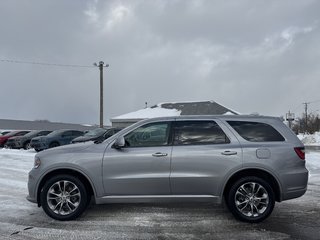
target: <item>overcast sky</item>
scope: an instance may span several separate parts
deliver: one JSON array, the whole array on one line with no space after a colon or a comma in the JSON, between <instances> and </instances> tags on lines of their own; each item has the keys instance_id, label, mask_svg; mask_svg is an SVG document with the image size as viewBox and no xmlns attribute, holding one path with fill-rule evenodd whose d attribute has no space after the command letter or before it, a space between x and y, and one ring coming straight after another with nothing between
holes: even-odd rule
<instances>
[{"instance_id":1,"label":"overcast sky","mask_svg":"<svg viewBox=\"0 0 320 240\"><path fill-rule=\"evenodd\" d=\"M257 112L265 115L282 116L289 110L299 115L303 112L303 102L314 102L309 105L310 112L320 110L320 45L320 1L314 0L223 0L108 0L102 1L28 0L0 0L0 59L91 66L95 62L102 60L111 66L104 70L105 119L144 108L146 101L149 106L162 102L204 100L212 100L242 113L250 113ZM42 118L52 121L99 124L99 69L94 67L66 67L11 63L0 61L0 118L33 120Z\"/></svg>"}]
</instances>

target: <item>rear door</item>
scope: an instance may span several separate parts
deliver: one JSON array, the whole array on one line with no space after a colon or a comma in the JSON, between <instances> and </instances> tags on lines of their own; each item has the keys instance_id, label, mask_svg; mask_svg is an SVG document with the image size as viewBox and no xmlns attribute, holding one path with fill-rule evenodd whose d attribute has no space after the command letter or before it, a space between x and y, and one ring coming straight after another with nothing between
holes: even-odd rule
<instances>
[{"instance_id":1,"label":"rear door","mask_svg":"<svg viewBox=\"0 0 320 240\"><path fill-rule=\"evenodd\" d=\"M173 130L173 145L171 165L170 183L172 194L179 195L210 195L219 196L220 186L224 181L226 174L234 168L241 167L242 161L242 151L238 141L235 137L222 123L217 120L188 120L184 121L178 120L174 123Z\"/></svg>"}]
</instances>

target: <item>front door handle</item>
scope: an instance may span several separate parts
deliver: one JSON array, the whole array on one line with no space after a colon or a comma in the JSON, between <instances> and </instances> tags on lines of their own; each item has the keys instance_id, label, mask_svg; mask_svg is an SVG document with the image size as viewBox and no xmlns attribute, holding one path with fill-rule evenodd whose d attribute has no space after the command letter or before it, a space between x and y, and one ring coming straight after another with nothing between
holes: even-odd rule
<instances>
[{"instance_id":1,"label":"front door handle","mask_svg":"<svg viewBox=\"0 0 320 240\"><path fill-rule=\"evenodd\" d=\"M229 156L232 155L237 155L237 152L235 151L230 151L228 150L223 152L220 154Z\"/></svg>"},{"instance_id":2,"label":"front door handle","mask_svg":"<svg viewBox=\"0 0 320 240\"><path fill-rule=\"evenodd\" d=\"M154 157L163 157L168 155L169 154L165 153L158 152L151 155Z\"/></svg>"}]
</instances>

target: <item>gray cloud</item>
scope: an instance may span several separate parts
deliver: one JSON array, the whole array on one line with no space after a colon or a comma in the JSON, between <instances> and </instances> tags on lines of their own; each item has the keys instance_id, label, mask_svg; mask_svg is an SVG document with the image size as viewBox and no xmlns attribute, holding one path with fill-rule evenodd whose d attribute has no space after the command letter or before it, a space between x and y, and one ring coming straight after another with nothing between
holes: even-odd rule
<instances>
[{"instance_id":1,"label":"gray cloud","mask_svg":"<svg viewBox=\"0 0 320 240\"><path fill-rule=\"evenodd\" d=\"M214 100L243 113L258 112L262 114L280 116L293 109L299 115L302 111L302 102L319 100L319 68L320 50L318 46L320 41L319 18L320 2L311 0L299 1L253 1L165 0L145 1L141 0L79 1L6 1L0 2L0 58L53 63L89 65L102 59L111 65L105 71L105 119L143 108L145 100L151 105L159 102L187 100ZM0 87L1 91L0 118L39 119L83 123L98 123L99 101L99 73L97 68L74 68L20 64L0 62ZM314 103L311 107L315 110L320 109L319 103Z\"/></svg>"}]
</instances>

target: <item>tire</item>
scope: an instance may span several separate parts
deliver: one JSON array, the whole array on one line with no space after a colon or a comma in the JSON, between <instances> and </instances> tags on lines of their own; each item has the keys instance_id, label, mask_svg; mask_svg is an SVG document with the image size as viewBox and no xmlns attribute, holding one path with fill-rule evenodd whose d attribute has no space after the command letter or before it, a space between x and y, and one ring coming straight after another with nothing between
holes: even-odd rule
<instances>
[{"instance_id":1,"label":"tire","mask_svg":"<svg viewBox=\"0 0 320 240\"><path fill-rule=\"evenodd\" d=\"M85 187L83 183L77 178L71 175L57 175L47 180L40 194L40 202L42 207L46 214L56 220L65 221L72 220L80 216L85 210L88 205L88 195Z\"/></svg>"},{"instance_id":2,"label":"tire","mask_svg":"<svg viewBox=\"0 0 320 240\"><path fill-rule=\"evenodd\" d=\"M238 219L245 222L256 223L260 222L267 218L272 212L275 204L275 197L274 192L270 185L264 180L260 178L252 176L248 176L238 180L232 185L226 198L227 204L229 209L234 216Z\"/></svg>"},{"instance_id":3,"label":"tire","mask_svg":"<svg viewBox=\"0 0 320 240\"><path fill-rule=\"evenodd\" d=\"M32 148L30 144L30 141L29 141L25 143L24 143L23 147L26 151L27 150Z\"/></svg>"},{"instance_id":4,"label":"tire","mask_svg":"<svg viewBox=\"0 0 320 240\"><path fill-rule=\"evenodd\" d=\"M49 144L49 148L52 148L60 146L60 144L56 142L53 142Z\"/></svg>"}]
</instances>

